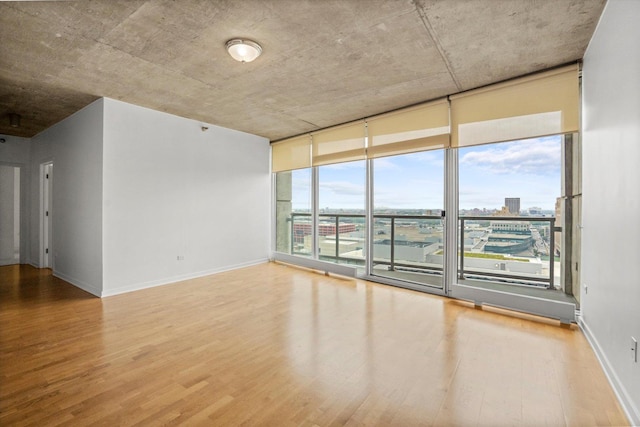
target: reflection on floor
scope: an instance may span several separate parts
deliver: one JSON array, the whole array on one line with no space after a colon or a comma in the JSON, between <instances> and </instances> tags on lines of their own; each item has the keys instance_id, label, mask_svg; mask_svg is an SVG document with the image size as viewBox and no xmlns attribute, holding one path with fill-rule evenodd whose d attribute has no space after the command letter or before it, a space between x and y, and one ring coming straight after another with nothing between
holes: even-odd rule
<instances>
[{"instance_id":1,"label":"reflection on floor","mask_svg":"<svg viewBox=\"0 0 640 427\"><path fill-rule=\"evenodd\" d=\"M246 268L101 299L92 296L42 270L27 266L0 267L0 425L89 425L320 426L347 425L376 426L545 426L627 425L627 421L593 351L577 326L560 327L557 321L500 310L475 309L471 303L355 279L332 277L271 262Z\"/></svg>"}]
</instances>

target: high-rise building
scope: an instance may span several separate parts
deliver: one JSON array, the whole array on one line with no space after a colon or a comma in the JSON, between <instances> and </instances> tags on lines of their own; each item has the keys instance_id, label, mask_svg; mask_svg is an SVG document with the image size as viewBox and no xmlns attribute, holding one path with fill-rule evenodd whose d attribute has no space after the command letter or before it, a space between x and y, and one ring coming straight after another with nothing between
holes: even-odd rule
<instances>
[{"instance_id":1,"label":"high-rise building","mask_svg":"<svg viewBox=\"0 0 640 427\"><path fill-rule=\"evenodd\" d=\"M520 198L505 198L505 205L510 213L517 215L519 215L520 211Z\"/></svg>"}]
</instances>

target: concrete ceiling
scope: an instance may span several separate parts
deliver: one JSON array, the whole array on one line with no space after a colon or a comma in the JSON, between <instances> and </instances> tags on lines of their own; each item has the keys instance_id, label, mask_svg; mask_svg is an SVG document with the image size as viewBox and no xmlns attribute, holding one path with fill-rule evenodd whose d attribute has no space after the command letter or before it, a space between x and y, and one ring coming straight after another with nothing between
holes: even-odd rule
<instances>
[{"instance_id":1,"label":"concrete ceiling","mask_svg":"<svg viewBox=\"0 0 640 427\"><path fill-rule=\"evenodd\" d=\"M86 0L78 1L0 2L0 133L29 138L103 96L197 120L260 135L275 140L402 107L581 59L604 7L605 0ZM244 64L233 61L224 48L225 42L232 38L250 38L259 42L265 51L254 63ZM9 112L22 115L21 128L9 127Z\"/></svg>"}]
</instances>

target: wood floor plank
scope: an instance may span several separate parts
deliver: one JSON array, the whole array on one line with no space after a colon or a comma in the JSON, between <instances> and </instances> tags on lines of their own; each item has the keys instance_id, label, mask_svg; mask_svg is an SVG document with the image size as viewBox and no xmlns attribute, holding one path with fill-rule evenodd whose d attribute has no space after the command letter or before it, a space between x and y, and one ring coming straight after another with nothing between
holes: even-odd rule
<instances>
[{"instance_id":1,"label":"wood floor plank","mask_svg":"<svg viewBox=\"0 0 640 427\"><path fill-rule=\"evenodd\" d=\"M355 426L508 425L539 426L624 425L628 423L585 337L576 327L562 328L557 322L497 309L478 310L468 303L358 280L331 277L280 264L268 263L247 268L102 299L98 299L52 276L50 271L26 266L0 266L0 425L33 426L71 425L75 426L192 425Z\"/></svg>"}]
</instances>

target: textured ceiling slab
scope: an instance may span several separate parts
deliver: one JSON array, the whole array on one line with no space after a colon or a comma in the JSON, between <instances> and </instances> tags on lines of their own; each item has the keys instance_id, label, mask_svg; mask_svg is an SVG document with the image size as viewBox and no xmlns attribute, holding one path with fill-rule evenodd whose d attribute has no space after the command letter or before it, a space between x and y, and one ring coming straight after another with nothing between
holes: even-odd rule
<instances>
[{"instance_id":1,"label":"textured ceiling slab","mask_svg":"<svg viewBox=\"0 0 640 427\"><path fill-rule=\"evenodd\" d=\"M274 140L368 116L581 59L604 6L605 0L563 0L532 2L528 0L460 0L452 1L410 0L224 0L216 1L202 0L95 0L54 2L1 2L0 12L0 133L31 137L101 96L263 136ZM264 54L250 65L234 62L223 49L226 40L237 37L253 38L263 45ZM22 114L22 128L9 127L8 113Z\"/></svg>"},{"instance_id":2,"label":"textured ceiling slab","mask_svg":"<svg viewBox=\"0 0 640 427\"><path fill-rule=\"evenodd\" d=\"M604 1L561 0L557 1L500 0L482 2L483 7L479 7L477 0L457 0L453 2L445 2L421 0L420 6L433 29L455 76L460 83L462 89L466 90L571 62L581 59L604 7Z\"/></svg>"}]
</instances>

